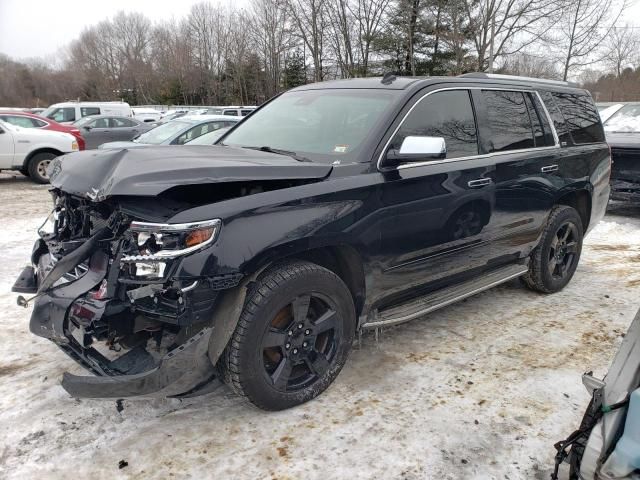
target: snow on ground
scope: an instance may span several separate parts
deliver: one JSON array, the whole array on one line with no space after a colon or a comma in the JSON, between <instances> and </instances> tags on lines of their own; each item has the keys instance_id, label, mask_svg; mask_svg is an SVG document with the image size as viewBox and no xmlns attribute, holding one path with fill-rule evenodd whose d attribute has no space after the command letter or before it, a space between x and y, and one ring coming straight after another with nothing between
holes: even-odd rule
<instances>
[{"instance_id":1,"label":"snow on ground","mask_svg":"<svg viewBox=\"0 0 640 480\"><path fill-rule=\"evenodd\" d=\"M613 211L588 237L579 269L571 284L561 293L549 296L529 292L517 280L431 314L426 318L383 331L379 341L367 333L333 386L316 400L289 411L268 414L240 401L225 386L210 395L188 400L124 401L124 411L117 413L115 402L74 400L58 385L63 370L82 373L82 369L46 340L31 335L27 329L30 310L17 307L10 287L29 255L36 228L48 212L50 203L46 187L34 185L24 178L1 175L0 188L0 364L0 478L90 478L94 479L163 478L294 478L503 479L548 479L553 460L553 443L575 430L589 399L579 379L583 371L592 370L603 375L640 303L640 210ZM118 469L122 459L129 465Z\"/></svg>"}]
</instances>

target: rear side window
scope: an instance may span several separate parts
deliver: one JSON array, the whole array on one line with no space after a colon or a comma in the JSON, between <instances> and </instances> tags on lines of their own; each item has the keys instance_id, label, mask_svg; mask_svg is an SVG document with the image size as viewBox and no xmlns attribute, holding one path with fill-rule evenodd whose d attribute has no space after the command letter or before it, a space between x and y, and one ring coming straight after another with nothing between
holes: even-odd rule
<instances>
[{"instance_id":1,"label":"rear side window","mask_svg":"<svg viewBox=\"0 0 640 480\"><path fill-rule=\"evenodd\" d=\"M580 94L572 94L557 92L552 92L552 96L559 108L566 125L568 131L575 144L581 144L601 142L605 141L604 132L597 109L588 95Z\"/></svg>"},{"instance_id":2,"label":"rear side window","mask_svg":"<svg viewBox=\"0 0 640 480\"><path fill-rule=\"evenodd\" d=\"M553 146L555 142L544 110L540 107L540 103L536 95L529 93L525 93L524 95L532 126L534 135L535 147Z\"/></svg>"},{"instance_id":3,"label":"rear side window","mask_svg":"<svg viewBox=\"0 0 640 480\"><path fill-rule=\"evenodd\" d=\"M237 110L225 110L223 114L226 116L237 116Z\"/></svg>"},{"instance_id":4,"label":"rear side window","mask_svg":"<svg viewBox=\"0 0 640 480\"><path fill-rule=\"evenodd\" d=\"M100 108L96 107L81 107L80 112L81 110L81 117L83 117L93 115L99 115L100 113Z\"/></svg>"},{"instance_id":5,"label":"rear side window","mask_svg":"<svg viewBox=\"0 0 640 480\"><path fill-rule=\"evenodd\" d=\"M468 90L451 90L434 93L425 97L417 103L409 115L402 124L391 144L391 148L399 150L405 138L409 136L427 136L444 138L447 150L446 158L454 158L478 155L477 133L474 115Z\"/></svg>"},{"instance_id":6,"label":"rear side window","mask_svg":"<svg viewBox=\"0 0 640 480\"><path fill-rule=\"evenodd\" d=\"M531 121L523 92L482 90L481 94L486 106L488 125L491 133L488 144L490 152L497 152L533 148L535 144Z\"/></svg>"},{"instance_id":7,"label":"rear side window","mask_svg":"<svg viewBox=\"0 0 640 480\"><path fill-rule=\"evenodd\" d=\"M117 118L113 117L115 118L110 118L111 128L133 127L137 125L135 122L129 119L125 118Z\"/></svg>"}]
</instances>

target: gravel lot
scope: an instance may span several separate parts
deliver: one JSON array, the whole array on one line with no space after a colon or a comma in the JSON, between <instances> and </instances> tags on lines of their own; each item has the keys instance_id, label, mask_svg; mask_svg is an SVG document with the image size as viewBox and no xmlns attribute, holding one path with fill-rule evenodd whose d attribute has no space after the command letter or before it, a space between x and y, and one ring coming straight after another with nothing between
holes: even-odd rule
<instances>
[{"instance_id":1,"label":"gravel lot","mask_svg":"<svg viewBox=\"0 0 640 480\"><path fill-rule=\"evenodd\" d=\"M640 303L640 209L614 209L587 239L579 269L571 284L561 293L547 297L529 291L514 281L423 318L383 332L378 342L368 333L333 386L317 400L289 411L268 414L239 401L225 386L206 396L188 400L124 401L124 410L118 413L114 402L74 400L58 385L63 371L83 372L51 343L28 333L29 310L18 308L10 287L29 255L36 229L51 206L47 187L37 186L21 176L0 175L0 346L0 479L42 478L276 478L280 479L387 478L418 479L549 478L554 452L552 443L567 436L577 425L589 400L579 378L587 369L603 375ZM119 469L121 459L129 464Z\"/></svg>"}]
</instances>

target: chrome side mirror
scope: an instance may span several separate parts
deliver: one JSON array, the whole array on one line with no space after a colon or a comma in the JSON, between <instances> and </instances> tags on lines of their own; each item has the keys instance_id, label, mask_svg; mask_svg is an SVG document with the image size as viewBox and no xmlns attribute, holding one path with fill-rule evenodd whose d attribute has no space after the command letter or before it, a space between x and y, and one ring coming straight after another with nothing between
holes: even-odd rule
<instances>
[{"instance_id":1,"label":"chrome side mirror","mask_svg":"<svg viewBox=\"0 0 640 480\"><path fill-rule=\"evenodd\" d=\"M447 153L445 140L441 137L419 136L408 136L404 138L399 150L391 149L387 154L388 163L392 165L403 163L419 162L431 159L445 159Z\"/></svg>"}]
</instances>

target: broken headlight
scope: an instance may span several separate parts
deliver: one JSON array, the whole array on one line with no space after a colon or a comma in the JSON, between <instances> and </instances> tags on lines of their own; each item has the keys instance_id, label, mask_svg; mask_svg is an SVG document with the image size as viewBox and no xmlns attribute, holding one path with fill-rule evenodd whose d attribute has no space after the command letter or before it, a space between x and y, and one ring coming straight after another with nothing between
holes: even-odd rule
<instances>
[{"instance_id":1,"label":"broken headlight","mask_svg":"<svg viewBox=\"0 0 640 480\"><path fill-rule=\"evenodd\" d=\"M217 237L222 223L220 219L181 224L163 224L140 222L132 222L129 229L131 243L127 255L122 256L121 263L135 263L136 277L155 278L163 277L166 264L164 260L169 260L192 253L214 242Z\"/></svg>"}]
</instances>

